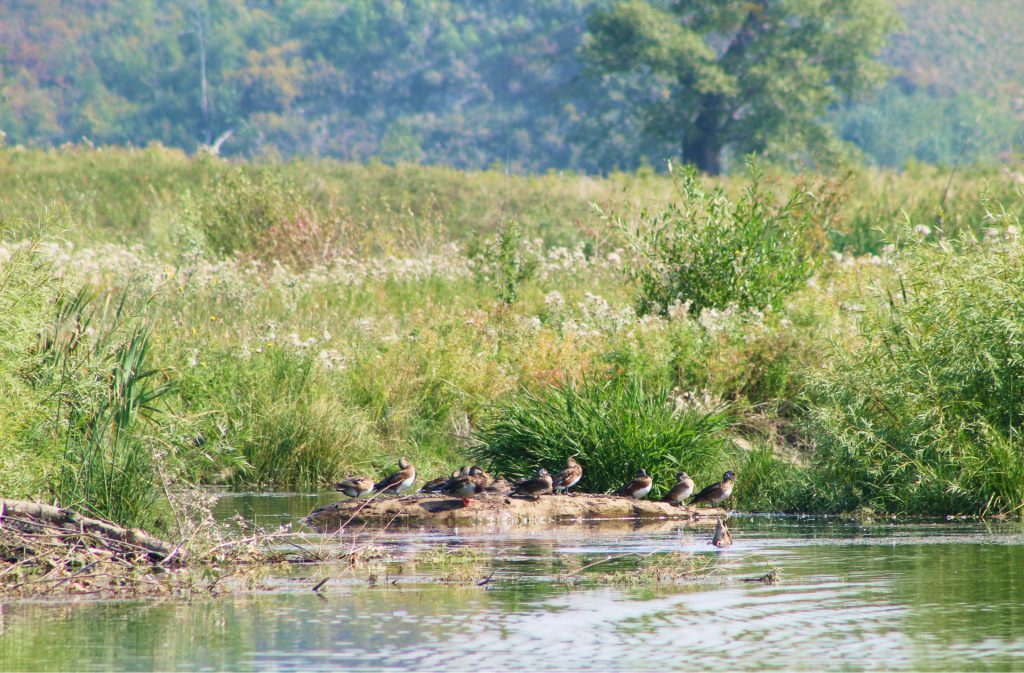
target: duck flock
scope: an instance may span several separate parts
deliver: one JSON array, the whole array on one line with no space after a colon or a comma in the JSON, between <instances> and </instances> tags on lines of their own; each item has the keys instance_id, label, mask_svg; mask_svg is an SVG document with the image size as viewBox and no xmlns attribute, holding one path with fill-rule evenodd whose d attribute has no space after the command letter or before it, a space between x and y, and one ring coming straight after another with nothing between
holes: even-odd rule
<instances>
[{"instance_id":1,"label":"duck flock","mask_svg":"<svg viewBox=\"0 0 1024 673\"><path fill-rule=\"evenodd\" d=\"M568 457L565 468L553 476L544 468L538 469L533 478L510 484L503 479L493 479L479 466L465 467L449 475L430 480L420 488L420 492L442 494L460 498L465 506L472 506L473 498L487 491L537 498L556 493L566 493L582 479L583 469L573 457ZM376 493L401 493L412 489L417 475L415 466L403 456L399 461L399 470L378 482L366 476L352 476L336 484L336 490L354 498ZM707 486L694 495L695 482L685 471L676 474L676 482L663 499L673 505L708 503L715 504L728 499L732 494L735 482L735 473L727 470L721 481ZM612 493L612 495L637 499L645 498L652 489L653 479L644 469L640 469L634 478Z\"/></svg>"}]
</instances>

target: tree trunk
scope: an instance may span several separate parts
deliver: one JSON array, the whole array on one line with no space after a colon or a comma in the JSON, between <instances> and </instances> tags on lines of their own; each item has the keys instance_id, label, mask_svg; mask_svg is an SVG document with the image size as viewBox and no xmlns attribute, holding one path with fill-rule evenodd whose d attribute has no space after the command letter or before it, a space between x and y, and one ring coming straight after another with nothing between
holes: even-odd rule
<instances>
[{"instance_id":1,"label":"tree trunk","mask_svg":"<svg viewBox=\"0 0 1024 673\"><path fill-rule=\"evenodd\" d=\"M698 131L695 137L683 143L682 152L684 161L694 164L699 171L711 175L717 175L721 173L721 155L722 149L716 137Z\"/></svg>"},{"instance_id":2,"label":"tree trunk","mask_svg":"<svg viewBox=\"0 0 1024 673\"><path fill-rule=\"evenodd\" d=\"M711 95L705 101L703 107L694 124L691 136L685 139L682 146L683 160L693 164L702 172L712 175L719 175L722 169L721 158L723 147L723 120L725 101L721 96Z\"/></svg>"}]
</instances>

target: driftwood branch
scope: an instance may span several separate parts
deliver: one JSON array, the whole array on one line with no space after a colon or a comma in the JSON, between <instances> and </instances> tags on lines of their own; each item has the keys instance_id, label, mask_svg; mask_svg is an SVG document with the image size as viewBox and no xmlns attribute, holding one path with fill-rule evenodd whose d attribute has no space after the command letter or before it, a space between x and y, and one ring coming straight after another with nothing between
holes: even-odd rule
<instances>
[{"instance_id":1,"label":"driftwood branch","mask_svg":"<svg viewBox=\"0 0 1024 673\"><path fill-rule=\"evenodd\" d=\"M180 548L152 536L140 530L124 528L112 523L82 515L74 511L40 503L16 500L0 499L0 537L4 528L12 528L25 533L45 533L52 536L67 538L86 535L96 538L98 545L120 554L146 554L153 562L184 561L184 552Z\"/></svg>"}]
</instances>

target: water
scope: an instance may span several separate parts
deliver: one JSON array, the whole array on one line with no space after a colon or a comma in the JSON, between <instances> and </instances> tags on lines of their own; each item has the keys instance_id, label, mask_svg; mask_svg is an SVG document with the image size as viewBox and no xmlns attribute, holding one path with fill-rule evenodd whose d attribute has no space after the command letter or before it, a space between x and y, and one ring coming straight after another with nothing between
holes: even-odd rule
<instances>
[{"instance_id":1,"label":"water","mask_svg":"<svg viewBox=\"0 0 1024 673\"><path fill-rule=\"evenodd\" d=\"M374 587L364 579L333 579L322 596L310 591L316 569L301 568L284 577L267 579L274 591L240 592L218 598L65 602L13 601L0 605L0 669L7 670L495 670L709 670L713 668L807 670L1024 670L1024 526L1019 523L859 523L778 517L736 517L730 521L736 545L723 553L706 545L711 533L666 523L648 526L516 528L503 530L395 530L380 535L377 542L396 558L408 558L441 544L450 551L475 549L480 562L468 569L493 578L489 584L440 584L442 568L430 576L393 563ZM573 588L551 580L577 569L577 576L596 578L598 570L620 570L650 563L668 551L685 551L719 567L707 578L667 585L587 585ZM239 496L224 497L219 507L222 516L237 511L269 527L298 517L325 500L322 496ZM774 585L743 581L780 568L781 583ZM579 569L603 559L613 560L588 570Z\"/></svg>"}]
</instances>

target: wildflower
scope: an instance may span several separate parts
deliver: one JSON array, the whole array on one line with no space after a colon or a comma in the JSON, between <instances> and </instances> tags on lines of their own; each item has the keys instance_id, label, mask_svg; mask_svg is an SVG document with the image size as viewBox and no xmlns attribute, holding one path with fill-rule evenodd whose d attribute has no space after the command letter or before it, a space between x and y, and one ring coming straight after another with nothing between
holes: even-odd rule
<instances>
[{"instance_id":1,"label":"wildflower","mask_svg":"<svg viewBox=\"0 0 1024 673\"><path fill-rule=\"evenodd\" d=\"M930 227L922 224L919 224L914 227L914 232L919 235L925 237L930 235L932 231Z\"/></svg>"},{"instance_id":2,"label":"wildflower","mask_svg":"<svg viewBox=\"0 0 1024 673\"><path fill-rule=\"evenodd\" d=\"M545 305L550 309L559 309L564 307L565 302L563 296L556 289L545 295Z\"/></svg>"},{"instance_id":3,"label":"wildflower","mask_svg":"<svg viewBox=\"0 0 1024 673\"><path fill-rule=\"evenodd\" d=\"M345 357L338 351L334 349L325 349L320 351L317 357L317 364L321 367L329 371L343 369L346 363Z\"/></svg>"}]
</instances>

